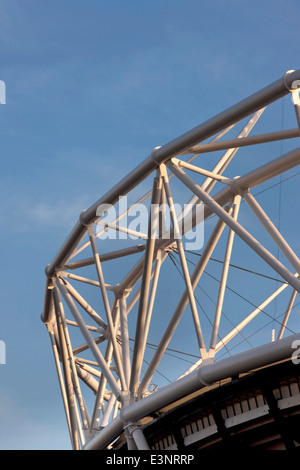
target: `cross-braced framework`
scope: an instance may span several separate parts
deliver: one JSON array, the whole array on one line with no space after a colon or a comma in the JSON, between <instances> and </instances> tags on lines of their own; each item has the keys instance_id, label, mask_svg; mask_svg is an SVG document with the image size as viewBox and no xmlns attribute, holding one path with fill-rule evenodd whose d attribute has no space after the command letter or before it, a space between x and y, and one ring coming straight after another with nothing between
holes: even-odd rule
<instances>
[{"instance_id":1,"label":"cross-braced framework","mask_svg":"<svg viewBox=\"0 0 300 470\"><path fill-rule=\"evenodd\" d=\"M300 339L300 334L288 328L288 322L300 284L300 261L289 241L284 237L256 196L265 183L296 167L300 161L300 147L265 162L263 158L264 146L257 145L299 137L300 121L299 103L300 71L289 71L280 79L234 106L163 146L155 148L145 161L87 210L81 213L77 224L52 262L46 269L47 279L43 320L49 332L73 449L105 449L124 432L128 449L148 449L149 445L143 433L143 425L156 411L217 381L291 356L293 342ZM258 121L264 117L267 107L290 93L292 97L291 107L296 111L295 128L249 135ZM263 337L260 345L252 348L249 339L252 333L243 333L255 320L268 317L267 307L283 295L286 305L281 316L271 319L278 326L276 338ZM247 163L240 161L239 168L251 168L245 174L230 176L230 165L239 149L247 149ZM247 347L233 355L228 345L239 348L238 337L242 338ZM242 292L239 296L241 304L233 296L241 286ZM258 259L267 269L257 271ZM293 208L293 217L297 217L297 203ZM235 137L228 139L225 134L235 132ZM270 292L270 280L277 285ZM254 159L248 157L254 149ZM256 287L253 278L259 281Z\"/></svg>"}]
</instances>

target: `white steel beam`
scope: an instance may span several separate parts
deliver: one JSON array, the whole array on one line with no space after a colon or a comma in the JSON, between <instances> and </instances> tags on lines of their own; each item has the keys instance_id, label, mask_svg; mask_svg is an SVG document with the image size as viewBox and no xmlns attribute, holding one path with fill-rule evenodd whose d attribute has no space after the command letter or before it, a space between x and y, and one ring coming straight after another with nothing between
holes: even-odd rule
<instances>
[{"instance_id":1,"label":"white steel beam","mask_svg":"<svg viewBox=\"0 0 300 470\"><path fill-rule=\"evenodd\" d=\"M63 271L59 271L57 274L61 277L67 278L95 286L101 287L99 281L96 281L92 279L86 278L85 277ZM105 284L105 286L106 290L111 291L115 291L115 287L111 285L107 284Z\"/></svg>"},{"instance_id":2,"label":"white steel beam","mask_svg":"<svg viewBox=\"0 0 300 470\"><path fill-rule=\"evenodd\" d=\"M233 181L229 178L223 177L223 176L217 173L209 171L191 164L179 159L173 157L172 161L173 163L182 167L186 169L188 169L195 172L208 177L212 179L212 180L216 180L226 184L229 184Z\"/></svg>"},{"instance_id":3,"label":"white steel beam","mask_svg":"<svg viewBox=\"0 0 300 470\"><path fill-rule=\"evenodd\" d=\"M138 386L138 382L141 370L143 358L141 354L144 342L144 330L145 328L148 300L154 255L159 214L157 209L160 201L162 184L162 180L159 174L153 181L153 186L151 204L149 216L148 231L148 238L146 246L145 257L143 265L143 272L140 299L136 327L136 330L134 348L131 368L130 389L132 393L136 392Z\"/></svg>"},{"instance_id":4,"label":"white steel beam","mask_svg":"<svg viewBox=\"0 0 300 470\"><path fill-rule=\"evenodd\" d=\"M97 313L87 302L78 292L72 285L65 280L64 282L67 289L72 296L77 302L88 314L99 326L105 329L107 328L107 324L104 321Z\"/></svg>"},{"instance_id":5,"label":"white steel beam","mask_svg":"<svg viewBox=\"0 0 300 470\"><path fill-rule=\"evenodd\" d=\"M204 153L219 151L219 150L234 149L246 146L254 145L276 141L286 139L296 138L300 136L300 132L298 128L286 130L257 135L245 137L238 137L234 139L213 143L203 144L198 146L194 146L184 153L194 153L198 155Z\"/></svg>"},{"instance_id":6,"label":"white steel beam","mask_svg":"<svg viewBox=\"0 0 300 470\"><path fill-rule=\"evenodd\" d=\"M121 325L122 357L124 372L127 388L129 391L130 377L131 371L130 356L129 341L128 322L127 315L128 315L125 295L119 299L119 304Z\"/></svg>"},{"instance_id":7,"label":"white steel beam","mask_svg":"<svg viewBox=\"0 0 300 470\"><path fill-rule=\"evenodd\" d=\"M112 318L112 314L109 302L102 269L100 258L95 241L95 236L93 232L93 227L89 225L88 231L92 249L95 260L95 264L98 278L100 285L101 293L104 306L108 323L108 327L114 350L115 362L116 367L117 367L121 383L122 390L127 390L126 382L125 380L123 368L116 337L116 329Z\"/></svg>"},{"instance_id":8,"label":"white steel beam","mask_svg":"<svg viewBox=\"0 0 300 470\"><path fill-rule=\"evenodd\" d=\"M210 347L210 351L215 352L216 345L220 322L223 305L228 274L230 261L232 250L234 238L234 231L230 228L225 253L222 272L219 289L214 321L211 338ZM238 217L238 214L240 206L240 196L236 196L234 201L232 218L236 221Z\"/></svg>"},{"instance_id":9,"label":"white steel beam","mask_svg":"<svg viewBox=\"0 0 300 470\"><path fill-rule=\"evenodd\" d=\"M144 251L146 245L142 244L139 244L135 246L113 251L114 252L105 253L101 254L101 262L105 262L111 260L120 258ZM62 269L65 270L72 270L92 265L95 263L94 257L84 259L67 263ZM90 245L90 241L87 245L88 246Z\"/></svg>"},{"instance_id":10,"label":"white steel beam","mask_svg":"<svg viewBox=\"0 0 300 470\"><path fill-rule=\"evenodd\" d=\"M297 292L298 291L294 290L289 301L287 309L279 331L277 338L277 340L280 340L282 337L286 327L287 322L289 318L291 310L293 307Z\"/></svg>"},{"instance_id":11,"label":"white steel beam","mask_svg":"<svg viewBox=\"0 0 300 470\"><path fill-rule=\"evenodd\" d=\"M59 293L55 286L53 289L53 295L55 307L55 312L57 321L57 325L59 340L61 359L64 372L66 392L67 398L70 421L71 440L73 448L73 450L78 450L80 447L80 438L77 419L76 407L76 403L74 389L69 362L68 352L66 343L66 339L64 335L64 330L62 318L62 314L63 308Z\"/></svg>"},{"instance_id":12,"label":"white steel beam","mask_svg":"<svg viewBox=\"0 0 300 470\"><path fill-rule=\"evenodd\" d=\"M156 261L154 269L152 286L151 287L151 291L149 301L146 318L145 331L144 338L144 342L142 350L144 355L144 353L148 336L153 309L157 289L158 281L159 276L162 263L162 253L159 249L156 256Z\"/></svg>"},{"instance_id":13,"label":"white steel beam","mask_svg":"<svg viewBox=\"0 0 300 470\"><path fill-rule=\"evenodd\" d=\"M258 314L262 312L266 306L270 304L278 295L286 289L289 285L288 283L284 283L256 308L243 320L235 327L223 338L220 340L216 346L216 352L219 352L222 347L223 347L236 335L255 318Z\"/></svg>"},{"instance_id":14,"label":"white steel beam","mask_svg":"<svg viewBox=\"0 0 300 470\"><path fill-rule=\"evenodd\" d=\"M70 419L70 413L68 405L68 400L67 396L63 377L60 365L60 362L58 350L58 345L55 336L54 331L54 327L48 323L46 325L49 335L53 353L59 384L66 417L67 427L68 427L71 443L73 442Z\"/></svg>"},{"instance_id":15,"label":"white steel beam","mask_svg":"<svg viewBox=\"0 0 300 470\"><path fill-rule=\"evenodd\" d=\"M289 245L261 207L250 191L243 192L243 197L246 202L256 216L271 236L275 243L297 272L300 273L300 261L299 259Z\"/></svg>"}]
</instances>

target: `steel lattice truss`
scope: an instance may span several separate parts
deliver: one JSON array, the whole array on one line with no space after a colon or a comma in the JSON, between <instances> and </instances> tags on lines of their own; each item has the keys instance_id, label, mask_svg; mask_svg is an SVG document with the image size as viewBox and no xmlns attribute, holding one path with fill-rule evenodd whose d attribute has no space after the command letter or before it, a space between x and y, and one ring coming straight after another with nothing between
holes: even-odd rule
<instances>
[{"instance_id":1,"label":"steel lattice truss","mask_svg":"<svg viewBox=\"0 0 300 470\"><path fill-rule=\"evenodd\" d=\"M239 148L255 149L258 144L299 137L300 119L299 103L300 71L291 71L269 86L162 147L156 147L145 161L92 206L81 214L78 222L63 246L46 270L47 280L43 320L49 332L73 449L104 449L124 431L129 448L147 449L148 445L144 437L142 420L161 408L218 380L290 356L292 342L300 338L297 333L283 338L296 295L300 290L300 261L293 248L281 234L252 193L266 182L297 166L300 161L300 147L234 178L226 177L226 170ZM221 326L227 285L237 239L247 248L247 256L257 256L280 281L277 289L256 303L256 307L246 314L242 311L225 335ZM242 352L224 359L220 353L283 292L288 292L288 300L276 341ZM268 105L290 93L296 113L296 129L249 135ZM222 248L219 282L208 323L198 303L196 292L220 244ZM173 366L171 384L161 387L154 386L156 374L170 349L182 350L184 342L188 345L187 352L193 351L193 365L181 367ZM279 261L278 256L252 234L240 213L246 208L251 211L257 223L268 235L286 262ZM204 221L205 229L205 243L191 251L199 255L192 266L189 262L190 253L185 244ZM129 216L141 205L147 210L147 230L128 224ZM213 168L207 155L224 150ZM175 264L181 275L180 286L172 284ZM240 122L244 125L234 138L226 139L226 134L233 131ZM125 195L130 203L122 210ZM148 345L153 348L149 357ZM178 200L182 209L178 213ZM185 207L182 198L187 197ZM108 217L111 211L116 217ZM132 199L137 192L138 200Z\"/></svg>"}]
</instances>

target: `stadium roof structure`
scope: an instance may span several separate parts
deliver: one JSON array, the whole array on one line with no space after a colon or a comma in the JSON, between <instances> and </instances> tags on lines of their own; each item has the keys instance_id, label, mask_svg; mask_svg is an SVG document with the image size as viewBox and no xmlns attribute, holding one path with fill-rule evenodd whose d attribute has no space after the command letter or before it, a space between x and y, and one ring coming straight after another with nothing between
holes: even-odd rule
<instances>
[{"instance_id":1,"label":"stadium roof structure","mask_svg":"<svg viewBox=\"0 0 300 470\"><path fill-rule=\"evenodd\" d=\"M283 77L163 146L157 146L145 160L89 208L83 211L70 234L46 270L46 288L42 320L48 329L73 449L107 449L125 445L127 449L179 448L189 444L200 450L203 438L210 446L212 436L229 443L231 427L267 418L282 423L281 410L298 410L300 394L298 384L299 323L289 328L297 293L300 289L300 261L296 253L297 214L298 204L291 193L290 224L280 231L268 214L274 205L272 198L264 204L259 203L258 191L266 191L266 186L294 170L300 162L300 146L274 157L274 143L286 141L290 144L300 136L300 70L287 72ZM262 337L258 345L245 347L233 342L264 316L271 317L266 308L283 297L283 315L271 319L279 326L277 337ZM291 107L296 124L293 128L267 131L261 122L271 107L287 95L291 96ZM275 371L287 376L293 390L288 397L274 394L274 387L284 387L278 376L275 386L263 387L263 370ZM261 397L261 404L234 415L226 415L230 406L241 406L254 397ZM287 436L280 426L283 445L296 445L295 435ZM174 427L172 436L162 435L167 416ZM168 372L172 378L167 385L156 384ZM216 282L206 287L207 268L213 265L208 282ZM227 348L232 343L240 350L233 355ZM261 126L264 132L249 135L255 126ZM190 421L186 422L187 409L194 408ZM176 360L189 357L189 367ZM276 289L270 290L270 280L277 283ZM239 291L240 303L231 296ZM242 302L250 298L246 310ZM272 113L267 125L273 126ZM202 289L200 302L196 291ZM235 158L244 151L243 158Z\"/></svg>"}]
</instances>

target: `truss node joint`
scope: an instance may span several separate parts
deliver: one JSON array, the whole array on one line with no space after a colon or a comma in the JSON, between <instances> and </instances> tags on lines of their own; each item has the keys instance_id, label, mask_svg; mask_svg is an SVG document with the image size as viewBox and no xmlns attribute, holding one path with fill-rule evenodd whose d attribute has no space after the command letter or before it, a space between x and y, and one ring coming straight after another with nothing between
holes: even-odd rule
<instances>
[{"instance_id":1,"label":"truss node joint","mask_svg":"<svg viewBox=\"0 0 300 470\"><path fill-rule=\"evenodd\" d=\"M160 166L160 163L156 161L156 151L160 148L162 147L160 146L158 146L154 148L150 156L152 160L156 163L157 166Z\"/></svg>"}]
</instances>

